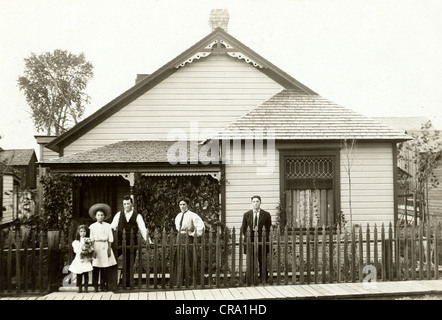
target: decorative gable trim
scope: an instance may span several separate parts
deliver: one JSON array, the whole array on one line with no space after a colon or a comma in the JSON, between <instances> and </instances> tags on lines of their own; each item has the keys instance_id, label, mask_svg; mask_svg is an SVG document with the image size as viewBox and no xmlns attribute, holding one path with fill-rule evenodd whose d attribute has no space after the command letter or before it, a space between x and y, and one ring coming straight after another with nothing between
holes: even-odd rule
<instances>
[{"instance_id":1,"label":"decorative gable trim","mask_svg":"<svg viewBox=\"0 0 442 320\"><path fill-rule=\"evenodd\" d=\"M247 63L251 64L255 67L263 68L265 66L255 61L248 56L243 53L243 52L235 50L234 46L231 45L223 39L219 38L208 45L204 48L204 51L198 52L174 67L177 68L184 67L188 63L192 63L196 59L200 59L208 56L212 53L219 55L226 54L230 56L235 58L242 59Z\"/></svg>"},{"instance_id":2,"label":"decorative gable trim","mask_svg":"<svg viewBox=\"0 0 442 320\"><path fill-rule=\"evenodd\" d=\"M316 93L262 57L229 34L225 32L222 28L218 27L214 31L156 71L138 82L132 87L69 130L47 144L45 147L58 153L62 156L64 147L68 145L97 125L114 114L161 82L186 64L213 54L228 54L253 65L266 75L287 89L298 89L308 94L316 94Z\"/></svg>"}]
</instances>

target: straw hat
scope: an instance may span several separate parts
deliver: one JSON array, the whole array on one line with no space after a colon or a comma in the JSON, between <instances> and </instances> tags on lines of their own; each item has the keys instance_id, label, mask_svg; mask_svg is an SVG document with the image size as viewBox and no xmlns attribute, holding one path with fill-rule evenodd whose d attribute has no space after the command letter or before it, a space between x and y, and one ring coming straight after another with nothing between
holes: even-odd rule
<instances>
[{"instance_id":1,"label":"straw hat","mask_svg":"<svg viewBox=\"0 0 442 320\"><path fill-rule=\"evenodd\" d=\"M92 205L89 210L89 215L92 219L96 220L95 216L97 211L102 211L105 215L105 220L109 218L111 215L111 210L110 206L104 203L99 203Z\"/></svg>"}]
</instances>

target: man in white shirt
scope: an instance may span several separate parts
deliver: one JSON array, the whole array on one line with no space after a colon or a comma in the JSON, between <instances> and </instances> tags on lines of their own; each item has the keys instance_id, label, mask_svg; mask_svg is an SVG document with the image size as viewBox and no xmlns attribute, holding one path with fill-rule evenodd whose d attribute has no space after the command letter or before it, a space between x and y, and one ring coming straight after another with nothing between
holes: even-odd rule
<instances>
[{"instance_id":1,"label":"man in white shirt","mask_svg":"<svg viewBox=\"0 0 442 320\"><path fill-rule=\"evenodd\" d=\"M118 231L118 245L122 247L117 250L119 257L123 252L122 248L123 242L123 231L125 231L126 247L126 258L125 262L126 280L126 287L130 286L130 278L133 278L130 275L131 260L133 266L134 264L136 256L136 251L138 247L138 230L146 242L151 242L147 235L147 229L141 215L133 212L133 199L129 195L123 196L123 212L118 212L114 217L111 224L111 228ZM130 244L131 232L133 230L134 248L131 256Z\"/></svg>"}]
</instances>

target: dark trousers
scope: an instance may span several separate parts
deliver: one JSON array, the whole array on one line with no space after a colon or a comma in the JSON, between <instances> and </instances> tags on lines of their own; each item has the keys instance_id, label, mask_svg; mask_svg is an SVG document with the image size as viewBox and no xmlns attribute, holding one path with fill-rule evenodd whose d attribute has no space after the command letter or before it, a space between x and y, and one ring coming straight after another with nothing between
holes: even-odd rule
<instances>
[{"instance_id":1,"label":"dark trousers","mask_svg":"<svg viewBox=\"0 0 442 320\"><path fill-rule=\"evenodd\" d=\"M125 274L126 276L125 287L130 287L130 280L131 276L130 274L130 270L131 262L133 267L135 267L135 263L137 252L138 251L134 248L133 252L131 257L131 252L130 247L126 247L125 252L125 261L122 263L125 263ZM122 255L123 253L123 249L118 249L118 257ZM133 273L135 273L135 270L133 270Z\"/></svg>"},{"instance_id":2,"label":"dark trousers","mask_svg":"<svg viewBox=\"0 0 442 320\"><path fill-rule=\"evenodd\" d=\"M107 274L107 268L93 267L93 285L96 291L98 290L98 286L100 285L101 292L102 291L108 291ZM100 276L100 284L98 280Z\"/></svg>"},{"instance_id":3,"label":"dark trousers","mask_svg":"<svg viewBox=\"0 0 442 320\"><path fill-rule=\"evenodd\" d=\"M258 245L257 250L258 250L257 254L258 270L258 278L259 282L262 282L263 276L265 276L265 281L267 281L269 275L268 274L267 261L263 261L263 247L262 245ZM247 280L248 284L254 283L253 282L255 271L255 251L253 245L253 241L251 244L251 250L247 250L247 259L249 259L249 269L246 271L249 276ZM268 252L267 250L266 257L268 257ZM265 269L265 273L263 275L263 273L264 268Z\"/></svg>"},{"instance_id":4,"label":"dark trousers","mask_svg":"<svg viewBox=\"0 0 442 320\"><path fill-rule=\"evenodd\" d=\"M89 273L87 272L83 272L85 273L77 274L77 286L78 286L80 291L82 291L83 285L83 278L84 280L84 288L87 293L89 278Z\"/></svg>"}]
</instances>

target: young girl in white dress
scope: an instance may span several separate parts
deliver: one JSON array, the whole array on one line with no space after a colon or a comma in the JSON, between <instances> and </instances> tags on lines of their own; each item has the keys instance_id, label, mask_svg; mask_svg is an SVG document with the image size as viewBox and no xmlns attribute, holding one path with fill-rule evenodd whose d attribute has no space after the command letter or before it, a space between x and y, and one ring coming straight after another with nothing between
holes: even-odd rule
<instances>
[{"instance_id":1,"label":"young girl in white dress","mask_svg":"<svg viewBox=\"0 0 442 320\"><path fill-rule=\"evenodd\" d=\"M74 259L69 267L69 271L76 274L77 280L78 292L83 292L82 287L83 283L82 282L84 277L84 292L88 292L89 272L93 270L92 262L92 248L88 249L88 245L86 242L90 240L87 236L88 229L86 225L80 225L77 230L76 239L72 243L73 250L76 255Z\"/></svg>"},{"instance_id":2,"label":"young girl in white dress","mask_svg":"<svg viewBox=\"0 0 442 320\"><path fill-rule=\"evenodd\" d=\"M108 267L118 264L111 248L111 244L114 240L111 225L103 220L110 216L111 210L107 204L95 204L90 208L89 213L90 216L95 218L97 222L93 223L89 227L91 233L90 236L93 242L95 255L92 262L93 270L93 284L95 292L98 292L98 279L100 276L100 287L101 291L108 291L107 272Z\"/></svg>"}]
</instances>

